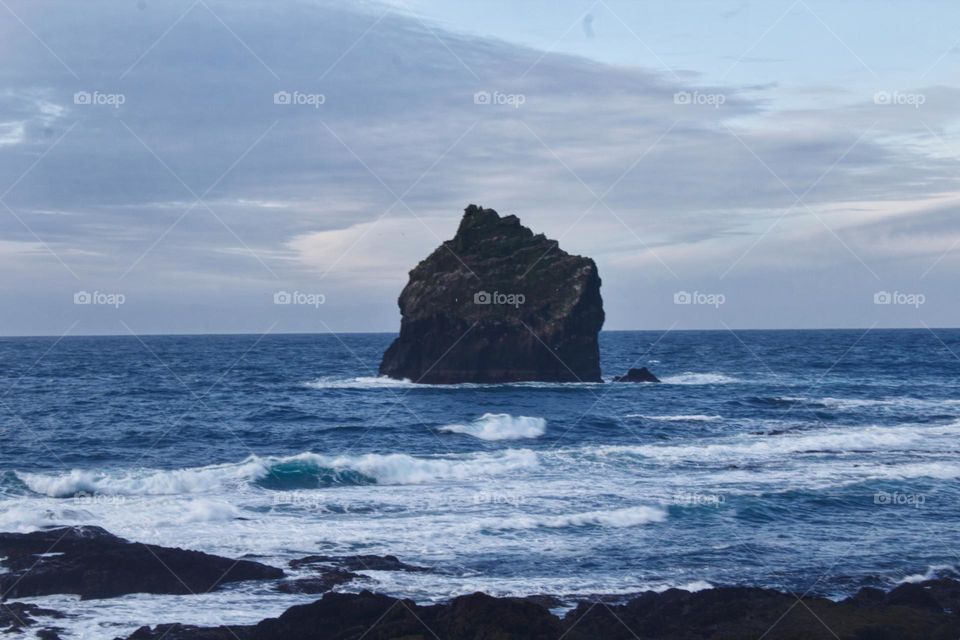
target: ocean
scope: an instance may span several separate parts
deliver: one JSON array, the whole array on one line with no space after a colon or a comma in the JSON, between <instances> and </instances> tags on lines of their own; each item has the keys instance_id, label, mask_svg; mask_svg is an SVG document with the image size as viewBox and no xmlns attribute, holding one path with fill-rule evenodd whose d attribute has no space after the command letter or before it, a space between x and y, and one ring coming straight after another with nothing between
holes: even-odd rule
<instances>
[{"instance_id":1,"label":"ocean","mask_svg":"<svg viewBox=\"0 0 960 640\"><path fill-rule=\"evenodd\" d=\"M960 330L840 330L832 331L752 331L602 332L602 370L607 380L633 366L648 366L664 384L548 384L422 386L375 377L380 358L392 334L0 338L0 531L28 531L53 525L92 524L132 540L260 560L278 566L308 554L391 554L431 572L372 571L345 590L366 588L427 603L478 590L493 594L617 595L654 589L749 585L843 597L863 586L885 587L936 576L957 576L960 510ZM112 638L156 622L251 623L318 596L279 594L269 584L244 583L199 596L134 595L97 602L62 596L27 599L73 614L58 624L69 638Z\"/></svg>"}]
</instances>

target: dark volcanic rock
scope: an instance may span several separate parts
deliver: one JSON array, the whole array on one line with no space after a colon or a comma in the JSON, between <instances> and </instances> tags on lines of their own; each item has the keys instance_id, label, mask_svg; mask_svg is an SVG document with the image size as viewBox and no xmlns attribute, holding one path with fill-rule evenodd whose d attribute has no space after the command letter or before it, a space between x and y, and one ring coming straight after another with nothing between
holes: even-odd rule
<instances>
[{"instance_id":1,"label":"dark volcanic rock","mask_svg":"<svg viewBox=\"0 0 960 640\"><path fill-rule=\"evenodd\" d=\"M402 638L406 640L466 640L557 640L563 632L560 621L540 606L522 599L493 597L480 593L459 597L446 604L426 606L365 591L357 594L330 593L314 603L291 607L278 618L266 619L253 626L238 626L201 629L179 625L160 625L154 628L144 627L129 636L129 640L301 640L385 640Z\"/></svg>"},{"instance_id":2,"label":"dark volcanic rock","mask_svg":"<svg viewBox=\"0 0 960 640\"><path fill-rule=\"evenodd\" d=\"M645 367L641 368L630 368L625 376L617 376L613 378L613 382L633 382L637 383L642 382L650 382L657 383L661 382L656 376Z\"/></svg>"},{"instance_id":3,"label":"dark volcanic rock","mask_svg":"<svg viewBox=\"0 0 960 640\"><path fill-rule=\"evenodd\" d=\"M350 582L359 576L356 574L339 569L323 570L318 576L284 581L277 584L276 589L282 592L292 594L319 594L329 592L335 587Z\"/></svg>"},{"instance_id":4,"label":"dark volcanic rock","mask_svg":"<svg viewBox=\"0 0 960 640\"><path fill-rule=\"evenodd\" d=\"M563 252L555 241L534 234L513 215L501 217L493 210L470 205L465 211L455 237L447 241L413 269L398 302L402 316L400 335L384 354L379 374L429 384L464 383L493 383L519 381L600 381L598 335L604 320L598 271L593 260Z\"/></svg>"},{"instance_id":5,"label":"dark volcanic rock","mask_svg":"<svg viewBox=\"0 0 960 640\"><path fill-rule=\"evenodd\" d=\"M481 593L456 598L448 603L426 606L367 592L356 594L329 593L314 603L292 607L278 617L250 626L204 628L170 625L139 629L128 640L320 640L386 640L390 639L421 640L440 638L447 640L648 640L837 640L955 640L960 632L960 616L947 611L932 610L926 600L917 606L879 602L872 594L862 602L855 598L839 603L816 597L804 597L800 603L794 595L766 589L726 587L692 593L674 588L662 593L646 592L621 605L586 601L559 620L542 605L529 599L492 597ZM923 583L919 587L946 601L953 601L960 583L948 580Z\"/></svg>"},{"instance_id":6,"label":"dark volcanic rock","mask_svg":"<svg viewBox=\"0 0 960 640\"><path fill-rule=\"evenodd\" d=\"M405 563L399 560L396 556L390 555L379 556L375 555L360 555L338 556L314 555L290 561L289 566L294 569L318 566L322 568L333 566L341 567L349 571L376 570L385 571L432 572L430 568Z\"/></svg>"},{"instance_id":7,"label":"dark volcanic rock","mask_svg":"<svg viewBox=\"0 0 960 640\"><path fill-rule=\"evenodd\" d=\"M82 599L105 598L132 593L152 593L175 594L205 593L227 582L282 578L283 570L247 560L235 560L199 552L130 542L109 533L100 527L83 526L59 528L23 534L13 533L0 533L0 556L8 572L0 575L0 591L5 597L26 597L55 594L78 594Z\"/></svg>"},{"instance_id":8,"label":"dark volcanic rock","mask_svg":"<svg viewBox=\"0 0 960 640\"><path fill-rule=\"evenodd\" d=\"M716 638L739 640L762 638L766 640L847 640L944 640L955 637L960 630L960 618L922 606L887 606L867 607L849 602L839 603L816 597L803 597L801 605L795 596L772 590L748 588L717 588L692 593L674 588L660 594L647 593L624 604L594 606L584 602L564 617L570 640L602 638L610 640L660 639L685 640Z\"/></svg>"}]
</instances>

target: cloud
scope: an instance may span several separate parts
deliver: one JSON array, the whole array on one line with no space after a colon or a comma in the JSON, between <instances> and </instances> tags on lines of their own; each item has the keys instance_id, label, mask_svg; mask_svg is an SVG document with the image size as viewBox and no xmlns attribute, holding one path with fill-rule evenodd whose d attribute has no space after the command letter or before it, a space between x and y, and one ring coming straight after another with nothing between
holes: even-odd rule
<instances>
[{"instance_id":1,"label":"cloud","mask_svg":"<svg viewBox=\"0 0 960 640\"><path fill-rule=\"evenodd\" d=\"M322 275L380 310L385 281L395 287L418 259L454 232L462 208L471 201L519 215L526 224L561 239L566 250L593 255L615 275L632 264L651 265L657 274L723 271L780 216L799 238L827 232L796 202L797 196L850 238L882 235L874 219L847 217L855 203L919 202L959 190L955 162L932 133L946 131L955 121L955 87L901 88L927 97L921 109L877 104L871 96L854 96L845 108L774 110L766 96L777 86L700 86L643 68L615 66L428 27L401 3L360 5L354 9L327 2L151 3L142 10L102 0L62 6L54 13L24 1L11 5L64 62L58 61L25 30L5 27L0 103L0 192L16 183L5 199L30 229L8 215L0 221L0 232L13 243L30 243L41 237L81 279L110 279L146 291L263 287L278 281L307 284ZM936 215L911 216L915 251L932 257L942 247ZM848 265L849 252L833 240L817 260ZM124 97L94 105L74 102L76 92ZM894 241L870 254L879 262L899 255ZM766 238L742 265L764 264ZM775 258L801 269L807 258L792 252ZM392 309L373 324L389 330L395 321ZM348 327L352 318L330 306L324 310ZM490 103L477 103L477 92L490 94Z\"/></svg>"}]
</instances>

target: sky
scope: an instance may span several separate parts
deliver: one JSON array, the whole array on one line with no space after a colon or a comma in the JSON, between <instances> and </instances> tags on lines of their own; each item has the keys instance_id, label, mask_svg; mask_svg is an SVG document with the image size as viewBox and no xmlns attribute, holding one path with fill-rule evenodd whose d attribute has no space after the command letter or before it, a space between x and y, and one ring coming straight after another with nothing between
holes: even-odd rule
<instances>
[{"instance_id":1,"label":"sky","mask_svg":"<svg viewBox=\"0 0 960 640\"><path fill-rule=\"evenodd\" d=\"M455 231L464 207L471 202L513 215L569 252L593 257L600 271L608 329L693 329L959 327L960 205L960 6L951 1L767 0L762 2L594 0L408 0L332 2L321 0L0 0L0 267L3 271L0 335L397 331L400 318L396 302L410 269Z\"/></svg>"}]
</instances>

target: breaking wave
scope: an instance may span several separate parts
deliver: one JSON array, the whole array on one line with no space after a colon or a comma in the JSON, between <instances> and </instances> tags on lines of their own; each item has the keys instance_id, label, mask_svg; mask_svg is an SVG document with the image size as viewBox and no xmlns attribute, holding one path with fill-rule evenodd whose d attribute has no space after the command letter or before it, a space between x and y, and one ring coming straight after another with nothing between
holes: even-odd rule
<instances>
[{"instance_id":1,"label":"breaking wave","mask_svg":"<svg viewBox=\"0 0 960 640\"><path fill-rule=\"evenodd\" d=\"M458 481L534 468L539 465L537 454L529 450L506 450L498 453L439 457L417 457L405 454L376 454L329 456L312 453L304 453L287 457L265 457L251 456L240 463L174 470L153 470L117 473L98 471L73 470L60 476L17 472L18 478L34 493L60 498L71 497L81 493L104 495L171 495L212 492L222 488L255 485L265 489L319 488L340 485L391 484L419 484L447 480Z\"/></svg>"},{"instance_id":2,"label":"breaking wave","mask_svg":"<svg viewBox=\"0 0 960 640\"><path fill-rule=\"evenodd\" d=\"M542 436L546 431L546 420L542 418L522 416L515 417L508 414L498 414L486 413L478 419L468 424L453 424L442 427L439 431L469 435L482 440L492 441L534 438Z\"/></svg>"}]
</instances>

